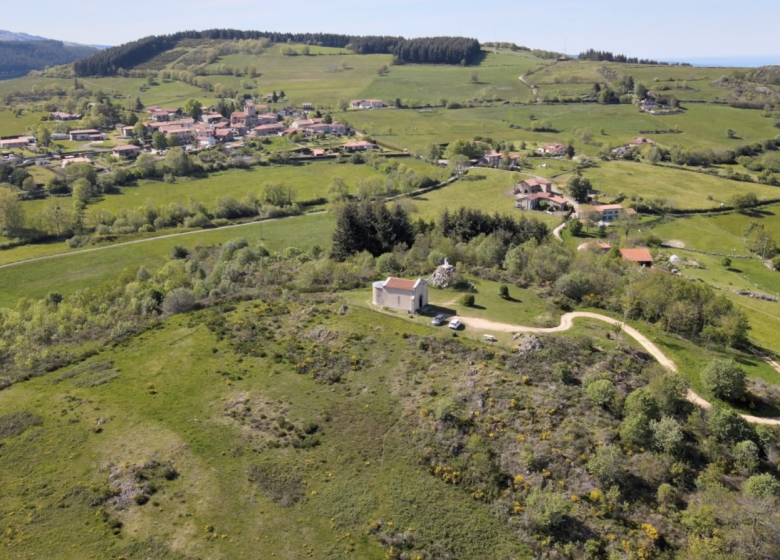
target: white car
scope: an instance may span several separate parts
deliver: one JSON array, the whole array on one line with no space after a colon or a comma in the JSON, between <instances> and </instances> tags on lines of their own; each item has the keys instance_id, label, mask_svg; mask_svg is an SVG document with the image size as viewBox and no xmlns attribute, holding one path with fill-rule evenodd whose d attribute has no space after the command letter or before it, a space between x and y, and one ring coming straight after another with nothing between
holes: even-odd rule
<instances>
[{"instance_id":1,"label":"white car","mask_svg":"<svg viewBox=\"0 0 780 560\"><path fill-rule=\"evenodd\" d=\"M450 329L457 330L462 326L462 324L458 319L454 319L450 321L448 325Z\"/></svg>"}]
</instances>

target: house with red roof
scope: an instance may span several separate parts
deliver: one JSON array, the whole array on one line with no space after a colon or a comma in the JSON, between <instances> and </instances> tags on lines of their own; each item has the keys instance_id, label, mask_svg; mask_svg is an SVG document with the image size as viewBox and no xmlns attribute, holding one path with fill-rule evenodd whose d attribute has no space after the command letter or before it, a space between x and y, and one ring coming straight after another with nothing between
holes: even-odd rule
<instances>
[{"instance_id":1,"label":"house with red roof","mask_svg":"<svg viewBox=\"0 0 780 560\"><path fill-rule=\"evenodd\" d=\"M387 279L373 284L373 303L378 306L401 310L413 313L428 305L428 288L427 283L424 279L411 280L389 277Z\"/></svg>"},{"instance_id":2,"label":"house with red roof","mask_svg":"<svg viewBox=\"0 0 780 560\"><path fill-rule=\"evenodd\" d=\"M536 152L542 155L555 156L560 156L566 154L566 146L560 143L555 142L543 146L537 149Z\"/></svg>"},{"instance_id":3,"label":"house with red roof","mask_svg":"<svg viewBox=\"0 0 780 560\"><path fill-rule=\"evenodd\" d=\"M549 193L553 193L553 186L551 181L547 179L537 177L522 180L513 187L513 195L521 194L525 195L544 192Z\"/></svg>"},{"instance_id":4,"label":"house with red roof","mask_svg":"<svg viewBox=\"0 0 780 560\"><path fill-rule=\"evenodd\" d=\"M635 262L644 267L651 267L654 261L654 260L647 248L642 247L638 248L619 249L620 253L622 259L628 261Z\"/></svg>"},{"instance_id":5,"label":"house with red roof","mask_svg":"<svg viewBox=\"0 0 780 560\"><path fill-rule=\"evenodd\" d=\"M366 141L352 141L344 144L343 148L348 151L359 151L371 149L376 148L376 145L370 142Z\"/></svg>"},{"instance_id":6,"label":"house with red roof","mask_svg":"<svg viewBox=\"0 0 780 560\"><path fill-rule=\"evenodd\" d=\"M515 207L524 210L538 210L542 201L547 207L557 211L564 211L568 209L568 201L564 198L548 192L538 192L533 194L523 195L516 195Z\"/></svg>"}]
</instances>

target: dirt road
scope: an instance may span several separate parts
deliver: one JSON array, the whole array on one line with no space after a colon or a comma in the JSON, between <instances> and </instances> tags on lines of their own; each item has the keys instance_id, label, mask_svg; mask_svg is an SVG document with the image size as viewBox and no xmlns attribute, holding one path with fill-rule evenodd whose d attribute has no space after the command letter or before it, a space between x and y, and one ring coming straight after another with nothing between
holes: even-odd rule
<instances>
[{"instance_id":1,"label":"dirt road","mask_svg":"<svg viewBox=\"0 0 780 560\"><path fill-rule=\"evenodd\" d=\"M627 334L633 338L663 366L671 371L677 371L677 365L669 358L651 341L636 329L616 319L600 314L589 312L572 312L564 314L561 318L561 322L558 326L549 328L532 327L496 322L484 319L459 316L455 317L468 327L480 330L513 333L553 333L567 331L573 326L573 319L582 318L594 319L618 326ZM705 410L709 410L713 405L689 389L686 396L687 400ZM762 418L749 415L740 415L747 421L754 424L775 425L780 425L780 418Z\"/></svg>"}]
</instances>

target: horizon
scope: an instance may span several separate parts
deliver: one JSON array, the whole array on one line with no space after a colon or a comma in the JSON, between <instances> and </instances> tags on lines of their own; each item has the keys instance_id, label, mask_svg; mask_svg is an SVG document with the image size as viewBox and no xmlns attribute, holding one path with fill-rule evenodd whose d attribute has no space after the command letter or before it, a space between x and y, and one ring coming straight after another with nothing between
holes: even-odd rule
<instances>
[{"instance_id":1,"label":"horizon","mask_svg":"<svg viewBox=\"0 0 780 560\"><path fill-rule=\"evenodd\" d=\"M495 41L574 55L591 48L646 59L689 62L706 61L718 66L718 61L760 59L769 60L763 64L780 64L780 46L774 38L773 22L780 20L780 3L759 2L755 8L763 12L760 21L749 15L734 14L732 6L721 0L706 3L698 1L680 4L667 0L659 0L650 14L640 6L623 6L615 0L599 0L589 3L587 11L571 0L551 0L543 6L528 6L517 12L517 21L511 17L496 19L493 12L472 12L465 2L443 2L439 0L404 0L391 6L379 6L368 16L348 9L362 4L346 0L346 11L322 11L321 5L310 0L295 0L282 6L264 6L259 11L251 0L223 0L222 6L231 12L209 13L210 4L202 0L172 0L163 6L151 0L137 0L134 12L123 16L123 26L99 25L114 18L113 8L95 0L40 0L35 12L15 4L5 8L3 27L11 31L73 43L116 46L151 35L165 35L187 30L201 30L217 28L285 32L317 32L353 35L389 35L409 38L446 35L476 38L482 43ZM318 21L300 25L301 18L288 18L289 14L300 10L318 15ZM731 42L726 39L736 36L751 36L751 42ZM39 13L61 12L62 17L41 19ZM147 8L159 16L153 21L146 21ZM555 12L554 26L543 23ZM79 12L61 9L67 7L80 7Z\"/></svg>"}]
</instances>

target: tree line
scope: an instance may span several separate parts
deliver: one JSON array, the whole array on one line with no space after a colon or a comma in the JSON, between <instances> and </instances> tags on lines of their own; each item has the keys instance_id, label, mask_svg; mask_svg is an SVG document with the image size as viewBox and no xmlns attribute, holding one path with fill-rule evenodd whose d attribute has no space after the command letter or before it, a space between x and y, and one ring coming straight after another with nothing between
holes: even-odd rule
<instances>
[{"instance_id":1,"label":"tree line","mask_svg":"<svg viewBox=\"0 0 780 560\"><path fill-rule=\"evenodd\" d=\"M675 65L688 66L691 64L685 63L675 63L663 62L650 59L643 59L635 57L631 57L621 54L617 54L607 51L598 51L593 49L589 49L580 53L577 58L581 60L605 62L630 63L634 64L657 65Z\"/></svg>"},{"instance_id":2,"label":"tree line","mask_svg":"<svg viewBox=\"0 0 780 560\"><path fill-rule=\"evenodd\" d=\"M357 36L323 33L286 33L262 31L244 31L229 29L213 29L205 31L186 31L168 35L150 36L96 53L88 58L74 62L73 68L76 76L110 76L133 68L176 46L181 41L187 39L204 40L256 40L265 38L274 43L302 43L337 48L350 48L358 54L390 53L407 62L420 63L451 64L469 63L479 54L479 42L474 39L450 37L407 40L401 37Z\"/></svg>"},{"instance_id":3,"label":"tree line","mask_svg":"<svg viewBox=\"0 0 780 560\"><path fill-rule=\"evenodd\" d=\"M101 51L93 47L83 46L66 46L60 41L46 40L44 41L0 41L0 79L8 79L24 75L33 70L42 70L49 66L54 66L68 64L76 60L88 57Z\"/></svg>"}]
</instances>

